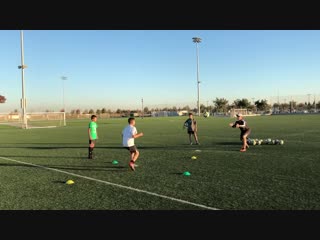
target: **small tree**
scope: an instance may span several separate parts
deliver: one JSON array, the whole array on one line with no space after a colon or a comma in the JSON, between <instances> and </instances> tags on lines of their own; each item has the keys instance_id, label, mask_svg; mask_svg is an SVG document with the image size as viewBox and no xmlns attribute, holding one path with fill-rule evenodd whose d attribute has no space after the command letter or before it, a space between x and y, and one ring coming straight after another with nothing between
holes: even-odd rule
<instances>
[{"instance_id":1,"label":"small tree","mask_svg":"<svg viewBox=\"0 0 320 240\"><path fill-rule=\"evenodd\" d=\"M106 108L102 108L101 113L103 114L107 113L107 112Z\"/></svg>"},{"instance_id":2,"label":"small tree","mask_svg":"<svg viewBox=\"0 0 320 240\"><path fill-rule=\"evenodd\" d=\"M190 111L190 107L187 105L182 108L184 110Z\"/></svg>"},{"instance_id":3,"label":"small tree","mask_svg":"<svg viewBox=\"0 0 320 240\"><path fill-rule=\"evenodd\" d=\"M100 115L101 114L101 110L99 109L97 109L96 112L97 115Z\"/></svg>"},{"instance_id":4,"label":"small tree","mask_svg":"<svg viewBox=\"0 0 320 240\"><path fill-rule=\"evenodd\" d=\"M145 107L144 109L144 113L148 113L149 111L148 107Z\"/></svg>"},{"instance_id":5,"label":"small tree","mask_svg":"<svg viewBox=\"0 0 320 240\"><path fill-rule=\"evenodd\" d=\"M246 108L244 109L250 108L250 104L251 105L249 101L247 100L249 99L245 99L246 98L242 99L238 99L234 101L234 105L238 108Z\"/></svg>"},{"instance_id":6,"label":"small tree","mask_svg":"<svg viewBox=\"0 0 320 240\"><path fill-rule=\"evenodd\" d=\"M77 109L76 112L76 114L81 114L81 110L79 109Z\"/></svg>"},{"instance_id":7,"label":"small tree","mask_svg":"<svg viewBox=\"0 0 320 240\"><path fill-rule=\"evenodd\" d=\"M88 114L89 113L87 109L83 111L83 114Z\"/></svg>"},{"instance_id":8,"label":"small tree","mask_svg":"<svg viewBox=\"0 0 320 240\"><path fill-rule=\"evenodd\" d=\"M299 103L297 106L298 111L303 111L305 107L305 104L303 103Z\"/></svg>"},{"instance_id":9,"label":"small tree","mask_svg":"<svg viewBox=\"0 0 320 240\"><path fill-rule=\"evenodd\" d=\"M5 96L0 95L0 103L5 103L7 99L6 100Z\"/></svg>"},{"instance_id":10,"label":"small tree","mask_svg":"<svg viewBox=\"0 0 320 240\"><path fill-rule=\"evenodd\" d=\"M290 101L289 104L290 108L289 106L290 112L292 112L296 109L297 105L298 104L294 101Z\"/></svg>"},{"instance_id":11,"label":"small tree","mask_svg":"<svg viewBox=\"0 0 320 240\"><path fill-rule=\"evenodd\" d=\"M224 98L215 98L217 99L213 101L213 102L216 112L226 112L228 107L228 100L227 100Z\"/></svg>"},{"instance_id":12,"label":"small tree","mask_svg":"<svg viewBox=\"0 0 320 240\"><path fill-rule=\"evenodd\" d=\"M262 111L266 111L270 109L271 107L267 102L267 100L259 100L255 102L255 104L257 108L257 110Z\"/></svg>"},{"instance_id":13,"label":"small tree","mask_svg":"<svg viewBox=\"0 0 320 240\"><path fill-rule=\"evenodd\" d=\"M94 114L94 110L92 109L90 109L89 112L89 114Z\"/></svg>"},{"instance_id":14,"label":"small tree","mask_svg":"<svg viewBox=\"0 0 320 240\"><path fill-rule=\"evenodd\" d=\"M207 107L203 104L200 104L200 112L205 112L206 108Z\"/></svg>"}]
</instances>

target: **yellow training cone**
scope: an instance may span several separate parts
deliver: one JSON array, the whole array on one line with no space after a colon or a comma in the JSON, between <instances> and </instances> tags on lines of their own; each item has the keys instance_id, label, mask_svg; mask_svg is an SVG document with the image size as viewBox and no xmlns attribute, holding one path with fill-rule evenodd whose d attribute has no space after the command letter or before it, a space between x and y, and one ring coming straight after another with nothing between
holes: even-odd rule
<instances>
[{"instance_id":1,"label":"yellow training cone","mask_svg":"<svg viewBox=\"0 0 320 240\"><path fill-rule=\"evenodd\" d=\"M73 180L69 180L65 182L67 183L66 184L70 185L75 183L74 182Z\"/></svg>"}]
</instances>

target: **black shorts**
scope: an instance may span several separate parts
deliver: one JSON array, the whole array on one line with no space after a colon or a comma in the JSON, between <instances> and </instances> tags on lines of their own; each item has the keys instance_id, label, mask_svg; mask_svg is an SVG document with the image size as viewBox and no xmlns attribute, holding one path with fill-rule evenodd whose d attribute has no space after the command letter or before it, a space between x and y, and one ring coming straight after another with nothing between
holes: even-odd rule
<instances>
[{"instance_id":1,"label":"black shorts","mask_svg":"<svg viewBox=\"0 0 320 240\"><path fill-rule=\"evenodd\" d=\"M134 144L133 146L127 147L125 147L126 149L130 151L130 154L132 152L136 152L137 150L137 148Z\"/></svg>"},{"instance_id":2,"label":"black shorts","mask_svg":"<svg viewBox=\"0 0 320 240\"><path fill-rule=\"evenodd\" d=\"M194 134L194 131L188 131L188 134Z\"/></svg>"},{"instance_id":3,"label":"black shorts","mask_svg":"<svg viewBox=\"0 0 320 240\"><path fill-rule=\"evenodd\" d=\"M246 131L242 132L241 131L240 138L241 142L243 140L243 136L245 135L249 136L251 132L251 129L247 129Z\"/></svg>"},{"instance_id":4,"label":"black shorts","mask_svg":"<svg viewBox=\"0 0 320 240\"><path fill-rule=\"evenodd\" d=\"M89 144L93 144L91 143L95 144L96 142L96 140L89 140Z\"/></svg>"}]
</instances>

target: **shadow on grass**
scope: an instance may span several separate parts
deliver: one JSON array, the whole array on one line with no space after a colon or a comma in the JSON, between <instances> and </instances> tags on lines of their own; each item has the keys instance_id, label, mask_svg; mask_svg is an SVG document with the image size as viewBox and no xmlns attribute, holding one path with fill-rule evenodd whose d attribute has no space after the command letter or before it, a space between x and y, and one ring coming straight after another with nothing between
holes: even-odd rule
<instances>
[{"instance_id":1,"label":"shadow on grass","mask_svg":"<svg viewBox=\"0 0 320 240\"><path fill-rule=\"evenodd\" d=\"M66 184L66 181L62 181L56 180L54 181L53 182L53 183L64 184Z\"/></svg>"},{"instance_id":2,"label":"shadow on grass","mask_svg":"<svg viewBox=\"0 0 320 240\"><path fill-rule=\"evenodd\" d=\"M240 141L238 142L218 142L214 144L217 145L227 145L225 146L232 145L237 145L241 146L242 144Z\"/></svg>"},{"instance_id":3,"label":"shadow on grass","mask_svg":"<svg viewBox=\"0 0 320 240\"><path fill-rule=\"evenodd\" d=\"M87 156L86 157L84 153L84 156L79 157L75 156L76 157L68 156L51 156L45 155L47 156L39 155L35 156L21 155L1 155L0 157L15 158L15 157L20 158L49 158L58 159L56 158L66 159L70 158L71 159L82 159L90 161ZM92 160L96 160L100 157L96 157L97 158Z\"/></svg>"},{"instance_id":4,"label":"shadow on grass","mask_svg":"<svg viewBox=\"0 0 320 240\"><path fill-rule=\"evenodd\" d=\"M172 172L174 173L170 173L173 175L183 175L183 172Z\"/></svg>"},{"instance_id":5,"label":"shadow on grass","mask_svg":"<svg viewBox=\"0 0 320 240\"><path fill-rule=\"evenodd\" d=\"M128 170L128 168L123 166L84 166L74 165L70 166L66 165L38 165L40 166L54 169L71 170L93 171L119 171ZM37 166L29 165L25 164L11 163L0 163L0 167L23 167L40 168Z\"/></svg>"}]
</instances>

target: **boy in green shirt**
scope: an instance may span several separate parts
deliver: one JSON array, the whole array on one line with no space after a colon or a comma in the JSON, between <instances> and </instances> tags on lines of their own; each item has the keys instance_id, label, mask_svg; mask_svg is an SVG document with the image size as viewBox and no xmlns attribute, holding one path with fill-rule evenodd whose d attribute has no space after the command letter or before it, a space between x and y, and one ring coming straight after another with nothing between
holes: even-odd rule
<instances>
[{"instance_id":1,"label":"boy in green shirt","mask_svg":"<svg viewBox=\"0 0 320 240\"><path fill-rule=\"evenodd\" d=\"M88 130L89 140L89 149L88 159L93 159L93 150L95 146L96 140L98 139L97 130L98 124L97 126L96 120L97 122L97 117L96 115L92 115L91 118L91 123L90 121Z\"/></svg>"}]
</instances>

